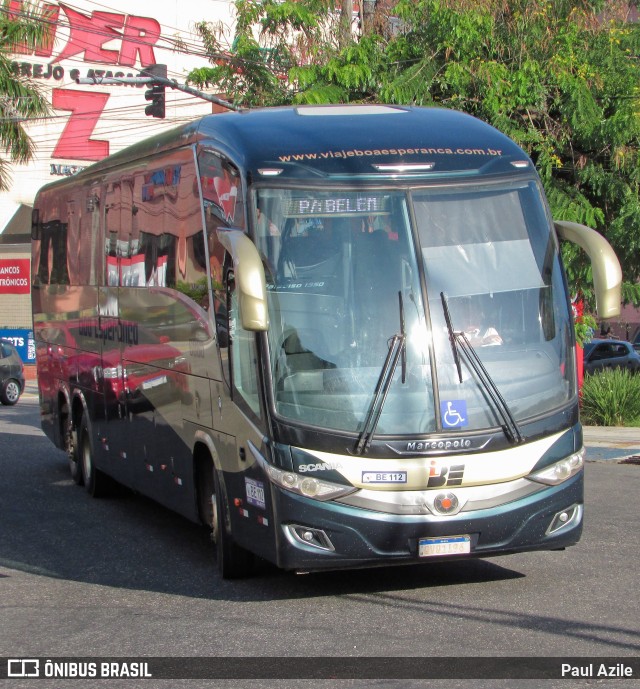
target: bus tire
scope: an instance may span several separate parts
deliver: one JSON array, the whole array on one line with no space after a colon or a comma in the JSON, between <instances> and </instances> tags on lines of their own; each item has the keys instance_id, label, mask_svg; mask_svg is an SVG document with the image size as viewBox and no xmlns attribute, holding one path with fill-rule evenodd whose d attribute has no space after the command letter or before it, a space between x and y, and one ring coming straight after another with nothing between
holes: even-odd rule
<instances>
[{"instance_id":1,"label":"bus tire","mask_svg":"<svg viewBox=\"0 0 640 689\"><path fill-rule=\"evenodd\" d=\"M78 435L79 441L78 450L82 473L83 482L86 490L92 497L98 498L107 495L111 486L111 479L95 467L93 450L91 440L89 425L85 415L82 416Z\"/></svg>"},{"instance_id":2,"label":"bus tire","mask_svg":"<svg viewBox=\"0 0 640 689\"><path fill-rule=\"evenodd\" d=\"M64 443L66 450L71 478L76 485L83 485L84 481L82 463L80 459L80 453L78 445L78 440L79 436L78 431L74 426L70 416L67 416L63 422Z\"/></svg>"},{"instance_id":3,"label":"bus tire","mask_svg":"<svg viewBox=\"0 0 640 689\"><path fill-rule=\"evenodd\" d=\"M216 545L216 555L218 571L223 579L237 579L249 576L253 570L253 554L236 544L230 531L230 513L228 503L221 478L218 472L214 467L214 492L212 496L213 508L213 522L212 537Z\"/></svg>"}]
</instances>

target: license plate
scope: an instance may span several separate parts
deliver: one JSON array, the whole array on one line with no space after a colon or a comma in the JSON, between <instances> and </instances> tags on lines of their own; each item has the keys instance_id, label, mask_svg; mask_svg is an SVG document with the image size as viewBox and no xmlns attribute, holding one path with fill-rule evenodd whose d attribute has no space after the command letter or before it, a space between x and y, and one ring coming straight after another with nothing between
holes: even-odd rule
<instances>
[{"instance_id":1,"label":"license plate","mask_svg":"<svg viewBox=\"0 0 640 689\"><path fill-rule=\"evenodd\" d=\"M419 540L419 557L428 557L467 554L471 553L471 540L469 535L459 535L457 536L435 538L424 538Z\"/></svg>"},{"instance_id":2,"label":"license plate","mask_svg":"<svg viewBox=\"0 0 640 689\"><path fill-rule=\"evenodd\" d=\"M366 471L362 473L362 483L407 483L407 471L393 472L376 472Z\"/></svg>"},{"instance_id":3,"label":"license plate","mask_svg":"<svg viewBox=\"0 0 640 689\"><path fill-rule=\"evenodd\" d=\"M249 504L265 509L266 506L264 486L261 482L245 477L245 481L247 501Z\"/></svg>"}]
</instances>

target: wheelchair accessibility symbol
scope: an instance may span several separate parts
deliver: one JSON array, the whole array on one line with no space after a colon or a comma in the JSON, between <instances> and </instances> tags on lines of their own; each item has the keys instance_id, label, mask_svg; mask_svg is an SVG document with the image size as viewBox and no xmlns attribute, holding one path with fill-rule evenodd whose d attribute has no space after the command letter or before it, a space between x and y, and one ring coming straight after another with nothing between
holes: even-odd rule
<instances>
[{"instance_id":1,"label":"wheelchair accessibility symbol","mask_svg":"<svg viewBox=\"0 0 640 689\"><path fill-rule=\"evenodd\" d=\"M444 428L455 428L468 425L466 401L464 400L455 400L451 401L441 401L440 405L441 411L441 415Z\"/></svg>"}]
</instances>

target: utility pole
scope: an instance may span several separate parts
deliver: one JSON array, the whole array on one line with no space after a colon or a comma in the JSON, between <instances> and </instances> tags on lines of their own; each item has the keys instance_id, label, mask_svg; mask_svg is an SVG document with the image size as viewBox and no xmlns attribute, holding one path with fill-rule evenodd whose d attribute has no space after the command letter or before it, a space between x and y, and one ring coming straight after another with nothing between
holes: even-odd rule
<instances>
[{"instance_id":1,"label":"utility pole","mask_svg":"<svg viewBox=\"0 0 640 689\"><path fill-rule=\"evenodd\" d=\"M140 86L149 85L153 87L144 95L147 100L155 101L151 94L154 87L162 87L162 95L164 99L164 89L168 87L186 93L229 109L238 111L242 109L219 97L207 94L166 77L166 65L149 65L141 71L138 77L98 77L76 78L76 84L102 85L127 84ZM150 109L154 107L153 103L145 108L145 113L157 117L161 115L153 115Z\"/></svg>"}]
</instances>

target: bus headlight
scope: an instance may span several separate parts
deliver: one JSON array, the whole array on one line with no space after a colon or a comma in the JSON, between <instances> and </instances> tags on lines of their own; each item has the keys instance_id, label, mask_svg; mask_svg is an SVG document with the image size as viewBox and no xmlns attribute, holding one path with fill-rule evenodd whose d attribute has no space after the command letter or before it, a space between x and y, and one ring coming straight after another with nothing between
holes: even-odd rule
<instances>
[{"instance_id":1,"label":"bus headlight","mask_svg":"<svg viewBox=\"0 0 640 689\"><path fill-rule=\"evenodd\" d=\"M271 481L282 488L289 491L311 498L322 501L329 500L347 495L356 491L356 487L336 484L318 478L306 476L303 477L293 472L282 470L270 465L264 467Z\"/></svg>"},{"instance_id":2,"label":"bus headlight","mask_svg":"<svg viewBox=\"0 0 640 689\"><path fill-rule=\"evenodd\" d=\"M528 479L549 485L557 485L565 481L573 476L583 469L585 452L584 447L578 452L564 459L529 475Z\"/></svg>"}]
</instances>

